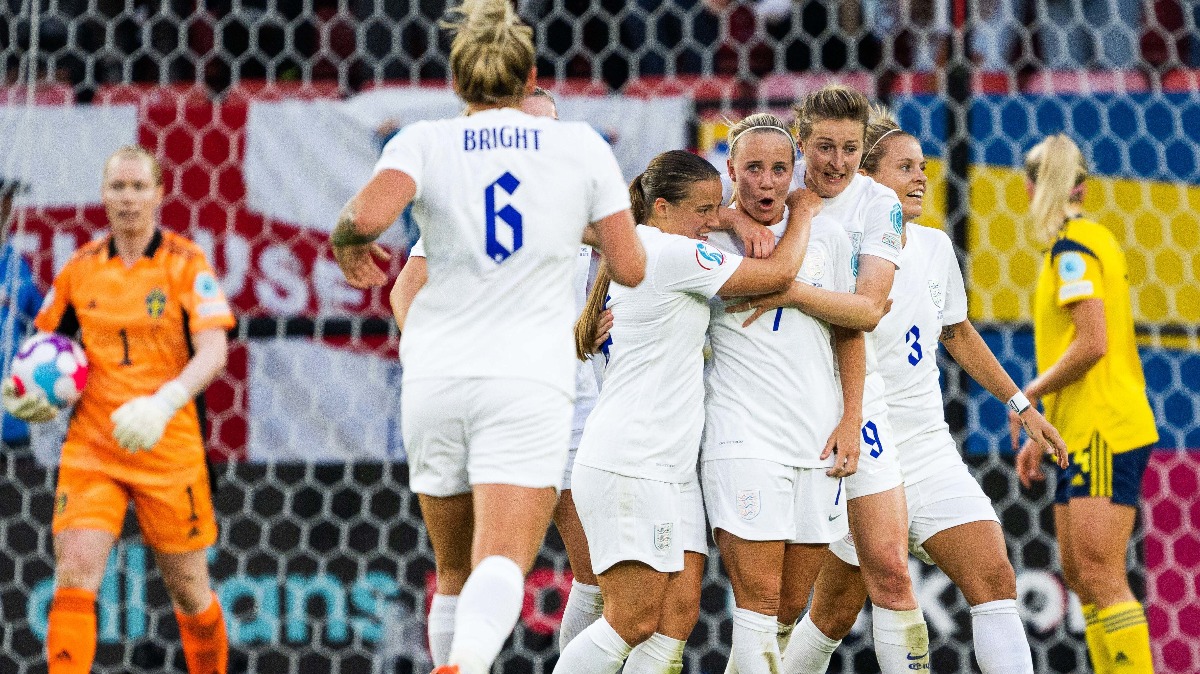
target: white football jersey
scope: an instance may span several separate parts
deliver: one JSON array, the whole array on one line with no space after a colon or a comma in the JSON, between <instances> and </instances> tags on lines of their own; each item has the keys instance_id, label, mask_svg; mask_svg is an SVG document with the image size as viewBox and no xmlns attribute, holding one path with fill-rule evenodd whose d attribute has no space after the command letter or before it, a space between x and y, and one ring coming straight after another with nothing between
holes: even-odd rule
<instances>
[{"instance_id":1,"label":"white football jersey","mask_svg":"<svg viewBox=\"0 0 1200 674\"><path fill-rule=\"evenodd\" d=\"M706 369L705 428L701 452L703 460L743 458L762 459L800 468L817 468L831 463L818 457L843 413L843 400L829 325L794 308L781 308L764 315L747 328L741 326L751 312L726 313L723 299L712 299L709 333L712 357ZM839 223L825 219L814 222L798 281L837 292L853 292L851 240ZM708 242L724 250L745 253L741 240L724 231L711 234ZM770 227L778 240L786 229L787 211L782 222Z\"/></svg>"},{"instance_id":2,"label":"white football jersey","mask_svg":"<svg viewBox=\"0 0 1200 674\"><path fill-rule=\"evenodd\" d=\"M852 270L857 278L860 255L874 255L899 266L903 227L902 210L897 196L894 191L861 174L855 173L846 188L836 197L823 199L824 205L817 219L829 219L842 225L850 237L853 257ZM878 365L874 333L869 332L865 334L866 350L866 377L864 385L864 421L886 411L884 382L877 373ZM797 161L795 176L799 176L801 185L806 168L803 161Z\"/></svg>"},{"instance_id":3,"label":"white football jersey","mask_svg":"<svg viewBox=\"0 0 1200 674\"><path fill-rule=\"evenodd\" d=\"M572 431L582 431L587 417L594 406L599 393L596 372L589 361L576 366L575 400ZM581 313L586 303L587 296L595 277L599 258L595 256L590 246L581 245L576 260L573 281L577 316ZM409 257L425 257L424 243L419 238L411 247Z\"/></svg>"},{"instance_id":4,"label":"white football jersey","mask_svg":"<svg viewBox=\"0 0 1200 674\"><path fill-rule=\"evenodd\" d=\"M923 449L953 447L936 443L906 442L922 434L949 430L945 420L937 359L940 331L945 326L959 323L967 319L967 299L962 275L950 240L944 232L910 223L902 258L902 265L896 275L891 294L894 305L875 330L878 357L887 392L886 398L896 443L907 443L900 457L907 481L918 481L943 465L936 456L927 456ZM954 465L962 461L956 452L942 458Z\"/></svg>"},{"instance_id":5,"label":"white football jersey","mask_svg":"<svg viewBox=\"0 0 1200 674\"><path fill-rule=\"evenodd\" d=\"M589 125L533 116L506 107L445 120L417 122L406 127L386 145L375 171L393 169L409 174L417 184L412 214L419 227L428 265L428 281L411 305L401 346L406 378L511 378L539 380L572 396L575 390L572 327L575 315L571 281L584 227L629 207L628 191L609 147Z\"/></svg>"},{"instance_id":6,"label":"white football jersey","mask_svg":"<svg viewBox=\"0 0 1200 674\"><path fill-rule=\"evenodd\" d=\"M605 349L608 362L599 399L587 421L576 459L577 465L589 466L631 477L681 483L696 479L696 466L704 421L703 346L709 321L709 301L733 274L743 258L719 250L702 242L639 224L637 231L647 253L646 278L635 289L611 283L607 305L612 311L614 323Z\"/></svg>"},{"instance_id":7,"label":"white football jersey","mask_svg":"<svg viewBox=\"0 0 1200 674\"><path fill-rule=\"evenodd\" d=\"M575 403L572 427L572 431L582 431L587 418L594 407L599 395L596 371L590 362L576 362ZM575 315L579 316L582 312L598 267L599 257L594 255L591 247L584 245L579 247L574 273L573 285L576 305Z\"/></svg>"}]
</instances>

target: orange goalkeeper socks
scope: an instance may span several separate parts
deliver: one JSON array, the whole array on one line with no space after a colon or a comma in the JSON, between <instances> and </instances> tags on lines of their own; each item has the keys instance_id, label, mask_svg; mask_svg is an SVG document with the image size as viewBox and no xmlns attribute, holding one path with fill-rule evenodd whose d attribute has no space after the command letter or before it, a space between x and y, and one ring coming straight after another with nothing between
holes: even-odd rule
<instances>
[{"instance_id":1,"label":"orange goalkeeper socks","mask_svg":"<svg viewBox=\"0 0 1200 674\"><path fill-rule=\"evenodd\" d=\"M55 590L49 616L46 642L49 674L89 674L95 656L97 637L96 592L74 588L60 588Z\"/></svg>"},{"instance_id":2,"label":"orange goalkeeper socks","mask_svg":"<svg viewBox=\"0 0 1200 674\"><path fill-rule=\"evenodd\" d=\"M214 593L211 603L206 609L195 615L186 615L176 609L176 616L179 626L183 650L189 674L226 674L228 659L228 641L226 627L221 607Z\"/></svg>"}]
</instances>

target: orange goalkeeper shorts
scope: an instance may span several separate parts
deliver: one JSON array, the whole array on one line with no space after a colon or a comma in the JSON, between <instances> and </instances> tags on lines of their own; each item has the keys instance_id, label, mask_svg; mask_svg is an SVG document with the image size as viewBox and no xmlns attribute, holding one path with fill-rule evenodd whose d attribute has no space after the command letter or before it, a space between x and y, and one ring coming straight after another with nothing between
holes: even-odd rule
<instances>
[{"instance_id":1,"label":"orange goalkeeper shorts","mask_svg":"<svg viewBox=\"0 0 1200 674\"><path fill-rule=\"evenodd\" d=\"M177 470L168 484L160 479L150 483L137 481L136 473L129 475L61 466L59 470L51 531L56 535L66 529L99 529L119 538L128 506L131 499L146 544L155 551L167 553L182 553L200 550L212 545L218 537L207 467L203 462Z\"/></svg>"}]
</instances>

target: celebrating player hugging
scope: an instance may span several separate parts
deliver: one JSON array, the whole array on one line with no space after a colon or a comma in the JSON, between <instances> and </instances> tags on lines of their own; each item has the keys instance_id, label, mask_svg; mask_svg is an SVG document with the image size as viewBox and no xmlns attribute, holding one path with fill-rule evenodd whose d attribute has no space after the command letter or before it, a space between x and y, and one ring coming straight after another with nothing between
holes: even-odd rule
<instances>
[{"instance_id":1,"label":"celebrating player hugging","mask_svg":"<svg viewBox=\"0 0 1200 674\"><path fill-rule=\"evenodd\" d=\"M706 543L703 507L696 467L704 421L703 344L709 320L708 300L717 295L744 296L777 291L790 283L799 269L812 215L819 209L819 201L804 189L787 195L791 226L767 260L749 259L714 248L699 239L702 231L720 228L721 187L718 172L704 160L683 150L659 154L630 187L638 235L647 251L646 279L636 287L607 279L607 266L603 267L577 329L577 342L590 344L602 297L614 314L604 382L598 403L587 421L574 468L573 492L603 596L605 614L570 642L559 659L560 671L595 673L670 671L681 666L684 642L697 620Z\"/></svg>"},{"instance_id":2,"label":"celebrating player hugging","mask_svg":"<svg viewBox=\"0 0 1200 674\"><path fill-rule=\"evenodd\" d=\"M417 494L435 554L438 596L457 597L452 630L443 627L435 645L438 673L485 674L520 616L526 574L532 566L555 508L567 457L576 374L571 351L571 325L575 316L571 279L582 241L603 250L613 279L636 287L643 279L646 259L630 218L628 196L610 148L589 126L528 115L520 109L536 82L532 36L505 0L465 2L457 11L450 59L456 91L469 107L461 118L409 125L386 146L373 178L348 204L330 239L347 280L360 287L382 285L388 278L373 260L379 249L372 243L412 201L426 254L427 278L406 314L401 354L405 366L401 401L412 488ZM529 142L480 143L483 137L503 139L505 129L521 129Z\"/></svg>"}]
</instances>

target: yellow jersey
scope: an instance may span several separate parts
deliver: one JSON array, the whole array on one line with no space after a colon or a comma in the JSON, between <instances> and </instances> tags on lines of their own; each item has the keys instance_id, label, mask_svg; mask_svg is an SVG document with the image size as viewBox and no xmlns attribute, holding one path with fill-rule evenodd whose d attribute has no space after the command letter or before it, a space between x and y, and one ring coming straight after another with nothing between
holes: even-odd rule
<instances>
[{"instance_id":1,"label":"yellow jersey","mask_svg":"<svg viewBox=\"0 0 1200 674\"><path fill-rule=\"evenodd\" d=\"M1100 299L1104 302L1108 347L1106 353L1079 381L1043 398L1046 418L1059 430L1071 452L1086 450L1099 443L1112 453L1120 453L1155 443L1159 438L1147 395L1144 376L1136 344L1125 255L1112 233L1100 224L1084 219L1072 219L1064 225L1052 247L1045 255L1038 278L1034 307L1034 334L1038 371L1042 373L1059 360L1075 337L1075 328L1068 310L1069 304L1088 299Z\"/></svg>"}]
</instances>

